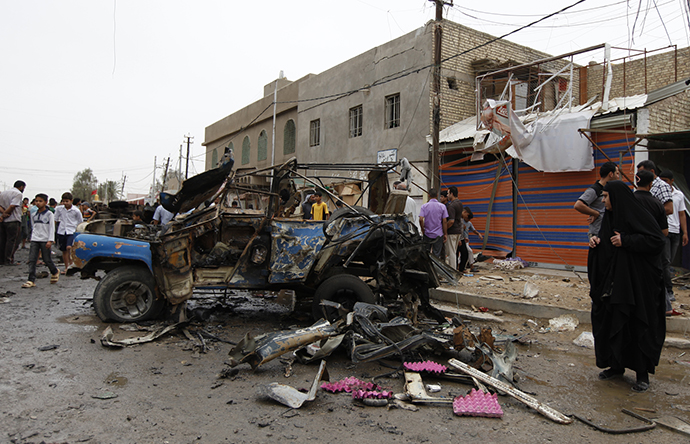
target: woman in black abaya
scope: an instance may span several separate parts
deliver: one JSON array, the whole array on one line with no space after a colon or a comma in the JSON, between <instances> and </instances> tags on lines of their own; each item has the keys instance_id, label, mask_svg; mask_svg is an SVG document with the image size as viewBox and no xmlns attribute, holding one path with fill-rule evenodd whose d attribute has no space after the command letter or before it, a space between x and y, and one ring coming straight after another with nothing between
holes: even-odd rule
<instances>
[{"instance_id":1,"label":"woman in black abaya","mask_svg":"<svg viewBox=\"0 0 690 444\"><path fill-rule=\"evenodd\" d=\"M600 379L606 379L623 374L626 368L635 371L637 375L636 382L631 388L635 391L645 391L649 386L649 373L653 373L658 362L665 337L665 297L662 277L661 256L664 246L663 234L656 221L638 202L630 188L620 181L609 181L603 191L606 208L599 234L590 239L590 252L588 260L588 271L591 289L592 307L591 319L595 344L596 366L607 369L598 374Z\"/></svg>"}]
</instances>

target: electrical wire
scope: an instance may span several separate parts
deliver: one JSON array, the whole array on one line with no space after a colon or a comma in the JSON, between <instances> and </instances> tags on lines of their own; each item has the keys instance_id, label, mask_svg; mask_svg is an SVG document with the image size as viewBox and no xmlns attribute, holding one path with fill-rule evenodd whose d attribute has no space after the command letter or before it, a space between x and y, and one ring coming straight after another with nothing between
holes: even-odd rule
<instances>
[{"instance_id":1,"label":"electrical wire","mask_svg":"<svg viewBox=\"0 0 690 444\"><path fill-rule=\"evenodd\" d=\"M518 17L540 17L542 14L509 14L492 11L490 12L473 9L462 6L457 5L453 5L453 9L458 10L462 10L462 9L478 13L495 16ZM562 14L579 14L585 12L597 10L628 3L628 0L623 0L618 2L612 3L605 5L588 8L583 9L575 11L567 11Z\"/></svg>"},{"instance_id":2,"label":"electrical wire","mask_svg":"<svg viewBox=\"0 0 690 444\"><path fill-rule=\"evenodd\" d=\"M633 14L631 13L625 13L627 14L605 17L601 17L597 20L588 20L566 24L548 25L533 26L534 29L559 29L573 27L591 26L603 23L609 23L614 20L625 18ZM511 24L483 19L473 16L462 11L458 11L463 15L482 22L482 24L487 24L503 26L511 26ZM659 9L655 6L654 8L650 7L644 10L647 12L652 9ZM672 0L658 6L668 5L674 1Z\"/></svg>"}]
</instances>

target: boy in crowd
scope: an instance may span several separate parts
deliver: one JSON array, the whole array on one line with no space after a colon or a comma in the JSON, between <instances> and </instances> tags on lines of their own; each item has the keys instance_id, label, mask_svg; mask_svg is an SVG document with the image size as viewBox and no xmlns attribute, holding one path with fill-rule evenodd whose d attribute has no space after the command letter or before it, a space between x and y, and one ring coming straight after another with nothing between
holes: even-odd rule
<instances>
[{"instance_id":1,"label":"boy in crowd","mask_svg":"<svg viewBox=\"0 0 690 444\"><path fill-rule=\"evenodd\" d=\"M469 207L465 206L462 213L463 225L463 235L462 243L459 247L461 257L460 262L458 265L458 270L462 272L466 267L472 267L474 260L473 252L469 244L469 233L474 233L481 239L483 239L483 235L478 231L476 230L471 221L473 218L473 212Z\"/></svg>"},{"instance_id":2,"label":"boy in crowd","mask_svg":"<svg viewBox=\"0 0 690 444\"><path fill-rule=\"evenodd\" d=\"M79 208L82 213L83 217L85 221L90 221L96 216L96 212L90 208L90 204L89 203L84 201L85 202L81 202L80 206L76 207Z\"/></svg>"},{"instance_id":3,"label":"boy in crowd","mask_svg":"<svg viewBox=\"0 0 690 444\"><path fill-rule=\"evenodd\" d=\"M64 267L62 274L65 274L71 263L70 253L72 245L74 234L78 225L83 221L83 217L81 211L72 205L73 199L71 192L64 192L61 198L61 204L55 209L55 222L59 223L57 232L58 236L58 241L59 247L62 252Z\"/></svg>"},{"instance_id":4,"label":"boy in crowd","mask_svg":"<svg viewBox=\"0 0 690 444\"><path fill-rule=\"evenodd\" d=\"M314 193L314 203L311 208L311 220L327 220L329 217L329 213L328 208L326 203L322 202L322 194L319 190Z\"/></svg>"},{"instance_id":5,"label":"boy in crowd","mask_svg":"<svg viewBox=\"0 0 690 444\"><path fill-rule=\"evenodd\" d=\"M32 220L33 228L30 242L29 261L29 273L28 280L22 286L22 288L30 288L35 287L36 271L36 267L40 251L44 262L49 268L51 275L50 282L53 284L58 282L60 274L51 257L51 248L54 241L55 226L53 213L47 207L48 195L40 193L36 195L34 202L37 208L36 212L32 214Z\"/></svg>"},{"instance_id":6,"label":"boy in crowd","mask_svg":"<svg viewBox=\"0 0 690 444\"><path fill-rule=\"evenodd\" d=\"M143 213L141 210L137 210L133 212L132 218L134 223L137 224L144 224L143 217Z\"/></svg>"}]
</instances>

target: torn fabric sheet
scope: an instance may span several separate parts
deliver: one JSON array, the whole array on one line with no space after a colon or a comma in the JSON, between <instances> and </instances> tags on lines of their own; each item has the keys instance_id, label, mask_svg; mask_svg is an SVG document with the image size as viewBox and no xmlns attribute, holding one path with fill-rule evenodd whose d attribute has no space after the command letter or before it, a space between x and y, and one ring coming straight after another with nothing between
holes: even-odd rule
<instances>
[{"instance_id":1,"label":"torn fabric sheet","mask_svg":"<svg viewBox=\"0 0 690 444\"><path fill-rule=\"evenodd\" d=\"M509 148L505 151L511 156L519 158L538 171L549 172L582 171L590 171L594 169L594 162L591 143L577 131L582 128L589 128L590 121L595 112L585 111L578 113L564 113L556 117L548 116L541 117L529 128L529 132L533 135L532 139L527 145L519 147L519 153L515 150L515 146Z\"/></svg>"}]
</instances>

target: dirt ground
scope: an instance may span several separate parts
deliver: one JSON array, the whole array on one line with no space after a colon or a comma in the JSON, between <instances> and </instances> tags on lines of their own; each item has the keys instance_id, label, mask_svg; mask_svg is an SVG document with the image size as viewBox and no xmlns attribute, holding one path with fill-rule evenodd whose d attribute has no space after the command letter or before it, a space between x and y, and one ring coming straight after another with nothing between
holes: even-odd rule
<instances>
[{"instance_id":1,"label":"dirt ground","mask_svg":"<svg viewBox=\"0 0 690 444\"><path fill-rule=\"evenodd\" d=\"M461 291L480 295L516 301L527 301L538 304L581 310L590 310L589 285L586 272L572 272L539 268L527 268L515 270L501 270L489 261L476 263L477 272L467 273L455 288ZM676 301L671 303L675 309L686 314L690 313L690 280L681 278L689 271L680 268L675 270L675 274L678 278L674 288L674 293ZM530 298L526 297L526 285L538 289L536 296Z\"/></svg>"},{"instance_id":2,"label":"dirt ground","mask_svg":"<svg viewBox=\"0 0 690 444\"><path fill-rule=\"evenodd\" d=\"M311 385L318 365L293 364L291 376L286 377L286 362L277 358L254 371L245 363L228 372L227 359L232 345L207 339L205 353L178 331L154 341L117 350L103 347L98 338L107 326L95 316L90 299L97 282L64 276L57 285L50 285L47 279L38 279L36 289L20 289L26 277L26 266L0 267L0 341L2 353L0 363L0 443L218 443L319 442L332 443L377 442L466 442L499 443L510 442L609 443L647 442L686 443L689 437L661 428L632 435L608 435L576 421L569 425L556 424L510 397L499 396L503 419L456 417L449 406L419 406L418 412L364 406L349 397L319 390L316 400L295 410L258 395L258 388L273 381L304 389ZM504 314L502 323L491 325L495 334L522 335L515 367L521 389L564 414L579 414L609 428L635 427L642 423L620 412L623 407L648 416L674 416L690 421L690 360L682 349L665 348L648 392L638 394L629 390L635 376L628 373L624 378L599 382L592 351L571 343L582 331L541 334L530 331L526 318ZM256 334L310 325L306 317L286 315L249 304L241 297L228 301L226 310L199 310L204 320L191 325L190 331L203 329L222 339L237 342L248 332ZM327 367L331 382L350 376L365 380L392 371L380 363L354 364L339 351L328 359ZM559 279L539 279L540 297L585 302L586 288L573 275L574 288ZM524 282L472 285L470 279L462 283L466 290L521 293ZM425 383L438 383L443 387L439 395L451 397L467 394L471 386L425 377ZM403 379L387 377L376 381L394 392L403 391ZM118 339L142 334L126 326L111 324ZM500 274L486 269L472 277ZM18 251L17 260L26 261L26 250ZM516 272L512 277L528 273Z\"/></svg>"}]
</instances>

